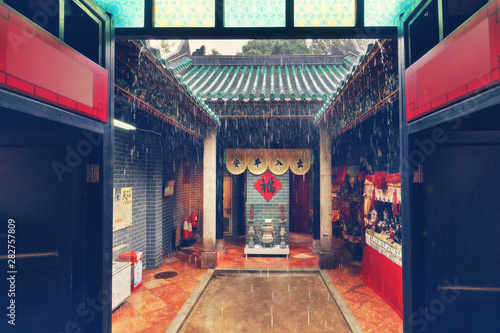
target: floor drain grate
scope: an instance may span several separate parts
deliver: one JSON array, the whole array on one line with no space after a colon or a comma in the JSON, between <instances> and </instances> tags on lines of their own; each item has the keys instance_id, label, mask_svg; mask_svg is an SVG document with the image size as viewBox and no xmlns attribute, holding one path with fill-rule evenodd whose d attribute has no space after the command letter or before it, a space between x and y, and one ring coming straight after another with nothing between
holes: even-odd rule
<instances>
[{"instance_id":1,"label":"floor drain grate","mask_svg":"<svg viewBox=\"0 0 500 333\"><path fill-rule=\"evenodd\" d=\"M167 279L172 278L178 275L178 273L176 272L166 271L168 272L162 272L155 275L155 279Z\"/></svg>"}]
</instances>

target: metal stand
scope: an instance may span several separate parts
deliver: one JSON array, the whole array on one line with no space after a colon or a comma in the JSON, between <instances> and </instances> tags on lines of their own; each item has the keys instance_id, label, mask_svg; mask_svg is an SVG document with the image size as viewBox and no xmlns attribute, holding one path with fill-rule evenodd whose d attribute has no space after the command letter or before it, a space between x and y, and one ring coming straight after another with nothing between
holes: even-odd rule
<instances>
[{"instance_id":1,"label":"metal stand","mask_svg":"<svg viewBox=\"0 0 500 333\"><path fill-rule=\"evenodd\" d=\"M248 240L248 246L249 248L253 248L255 247L254 240L254 235L255 233L254 228L254 224L255 220L253 219L249 220L248 219L249 226L247 235L249 239Z\"/></svg>"},{"instance_id":2,"label":"metal stand","mask_svg":"<svg viewBox=\"0 0 500 333\"><path fill-rule=\"evenodd\" d=\"M280 244L280 248L285 248L286 246L285 240L286 232L285 224L286 220L281 220L281 219L279 220L280 224L280 233L279 231L281 241Z\"/></svg>"}]
</instances>

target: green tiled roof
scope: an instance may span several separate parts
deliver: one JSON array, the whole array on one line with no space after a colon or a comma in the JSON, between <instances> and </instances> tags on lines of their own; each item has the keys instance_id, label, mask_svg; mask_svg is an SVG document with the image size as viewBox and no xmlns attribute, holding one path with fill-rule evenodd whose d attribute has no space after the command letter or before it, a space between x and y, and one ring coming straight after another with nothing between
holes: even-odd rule
<instances>
[{"instance_id":1,"label":"green tiled roof","mask_svg":"<svg viewBox=\"0 0 500 333\"><path fill-rule=\"evenodd\" d=\"M184 57L179 60L174 61L169 64L168 67L170 69L174 71L175 73L180 72L186 69L191 66L192 62L193 62L192 59L191 59L187 57Z\"/></svg>"},{"instance_id":2,"label":"green tiled roof","mask_svg":"<svg viewBox=\"0 0 500 333\"><path fill-rule=\"evenodd\" d=\"M311 56L307 55L297 56L292 55L272 56L191 56L187 53L180 54L173 60L161 60L162 64L168 71L211 117L218 121L218 117L212 109L220 102L231 101L240 103L269 101L288 107L287 102L314 101L314 118L317 122L339 94L345 89L347 84L373 49L373 44L370 44L365 53L358 56Z\"/></svg>"},{"instance_id":3,"label":"green tiled roof","mask_svg":"<svg viewBox=\"0 0 500 333\"><path fill-rule=\"evenodd\" d=\"M343 64L337 63L306 64L296 63L281 65L269 64L268 57L254 57L250 64L231 64L225 65L221 64L215 65L197 64L198 60L185 57L167 66L173 69L176 77L181 84L203 101L229 100L236 101L285 100L314 100L325 101L334 94L346 77L349 71L343 66L351 66L352 59Z\"/></svg>"}]
</instances>

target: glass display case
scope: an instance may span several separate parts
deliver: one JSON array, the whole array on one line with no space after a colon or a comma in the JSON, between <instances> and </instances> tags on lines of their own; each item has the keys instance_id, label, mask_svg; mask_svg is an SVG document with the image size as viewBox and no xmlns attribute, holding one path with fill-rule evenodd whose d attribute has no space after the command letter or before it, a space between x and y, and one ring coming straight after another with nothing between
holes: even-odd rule
<instances>
[{"instance_id":1,"label":"glass display case","mask_svg":"<svg viewBox=\"0 0 500 333\"><path fill-rule=\"evenodd\" d=\"M402 225L400 216L401 202L401 187L399 174L390 175L384 174L383 180L377 182L377 173L367 178L364 185L364 216L365 238L366 244L385 256L400 266L402 265Z\"/></svg>"}]
</instances>

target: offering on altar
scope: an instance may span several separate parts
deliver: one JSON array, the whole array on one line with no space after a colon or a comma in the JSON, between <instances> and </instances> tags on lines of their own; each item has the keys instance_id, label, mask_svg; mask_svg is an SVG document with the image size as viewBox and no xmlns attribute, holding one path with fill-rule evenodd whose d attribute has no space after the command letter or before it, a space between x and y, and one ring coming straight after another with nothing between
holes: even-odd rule
<instances>
[{"instance_id":1,"label":"offering on altar","mask_svg":"<svg viewBox=\"0 0 500 333\"><path fill-rule=\"evenodd\" d=\"M375 231L375 230L377 223L377 213L375 209L372 209L370 212L370 218L371 219L367 220L367 229L369 229Z\"/></svg>"},{"instance_id":2,"label":"offering on altar","mask_svg":"<svg viewBox=\"0 0 500 333\"><path fill-rule=\"evenodd\" d=\"M396 229L394 235L394 241L399 244L401 245L402 243L402 225L396 223Z\"/></svg>"},{"instance_id":3,"label":"offering on altar","mask_svg":"<svg viewBox=\"0 0 500 333\"><path fill-rule=\"evenodd\" d=\"M379 232L385 232L389 231L390 227L390 221L388 217L388 211L385 209L384 208L383 215L383 220L379 221L378 225L377 225L379 229Z\"/></svg>"}]
</instances>

